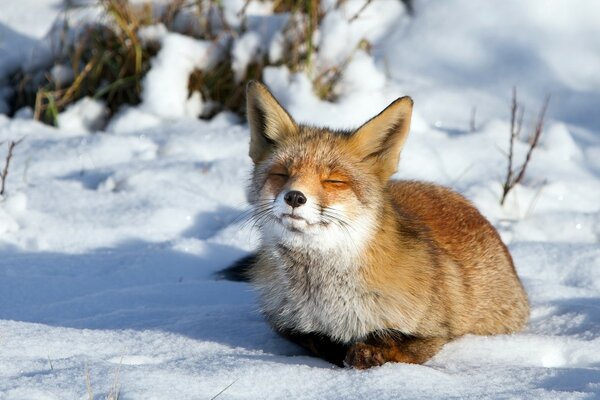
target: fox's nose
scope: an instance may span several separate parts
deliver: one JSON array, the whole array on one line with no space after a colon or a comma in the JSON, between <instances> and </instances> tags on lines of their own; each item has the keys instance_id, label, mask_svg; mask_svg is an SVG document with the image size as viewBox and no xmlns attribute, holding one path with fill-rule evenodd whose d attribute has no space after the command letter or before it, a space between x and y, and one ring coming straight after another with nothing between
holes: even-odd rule
<instances>
[{"instance_id":1,"label":"fox's nose","mask_svg":"<svg viewBox=\"0 0 600 400\"><path fill-rule=\"evenodd\" d=\"M285 202L289 205L294 208L301 206L307 202L307 200L305 196L302 192L296 190L292 190L287 193L284 197Z\"/></svg>"}]
</instances>

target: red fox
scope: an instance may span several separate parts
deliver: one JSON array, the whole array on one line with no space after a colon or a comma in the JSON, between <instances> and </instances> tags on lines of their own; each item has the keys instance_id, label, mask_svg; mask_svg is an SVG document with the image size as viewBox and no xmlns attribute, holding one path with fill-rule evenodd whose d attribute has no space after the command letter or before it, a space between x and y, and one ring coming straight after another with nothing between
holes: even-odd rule
<instances>
[{"instance_id":1,"label":"red fox","mask_svg":"<svg viewBox=\"0 0 600 400\"><path fill-rule=\"evenodd\" d=\"M248 194L253 218L261 233L261 244L248 271L250 280L259 292L262 312L277 332L334 364L362 369L381 365L387 362L424 363L437 353L445 343L466 334L507 334L521 330L528 320L529 308L527 296L514 268L511 256L493 227L467 199L446 188L429 183L391 180L409 131L413 102L409 97L399 98L355 131L342 131L297 124L266 87L256 81L247 86L247 113L251 134L249 154L255 165Z\"/></svg>"}]
</instances>

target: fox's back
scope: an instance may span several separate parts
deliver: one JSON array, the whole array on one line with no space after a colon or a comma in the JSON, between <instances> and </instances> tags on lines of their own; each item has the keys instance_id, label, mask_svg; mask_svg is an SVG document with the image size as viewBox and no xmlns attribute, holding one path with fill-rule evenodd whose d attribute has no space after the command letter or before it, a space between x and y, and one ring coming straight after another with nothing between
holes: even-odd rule
<instances>
[{"instance_id":1,"label":"fox's back","mask_svg":"<svg viewBox=\"0 0 600 400\"><path fill-rule=\"evenodd\" d=\"M432 239L458 266L463 280L469 306L464 312L478 317L470 333L484 334L499 333L498 330L509 332L521 329L528 317L528 304L526 295L515 270L510 254L493 227L468 200L456 192L438 185L413 181L391 181L389 188L393 201L397 208L426 226Z\"/></svg>"}]
</instances>

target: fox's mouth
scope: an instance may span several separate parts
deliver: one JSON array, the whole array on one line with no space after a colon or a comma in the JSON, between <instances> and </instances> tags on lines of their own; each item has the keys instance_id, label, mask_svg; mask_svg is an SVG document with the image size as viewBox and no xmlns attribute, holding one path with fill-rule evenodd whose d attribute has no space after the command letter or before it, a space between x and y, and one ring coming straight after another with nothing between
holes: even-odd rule
<instances>
[{"instance_id":1,"label":"fox's mouth","mask_svg":"<svg viewBox=\"0 0 600 400\"><path fill-rule=\"evenodd\" d=\"M277 221L282 225L288 229L295 232L301 232L308 228L309 229L319 224L317 223L311 223L306 219L300 216L293 214L288 213L284 213L279 217L277 217Z\"/></svg>"},{"instance_id":2,"label":"fox's mouth","mask_svg":"<svg viewBox=\"0 0 600 400\"><path fill-rule=\"evenodd\" d=\"M294 232L302 232L307 229L311 229L318 226L325 226L329 224L322 221L314 222L310 222L306 219L297 215L292 214L288 213L284 213L280 217L276 217L276 219L281 225L290 230Z\"/></svg>"},{"instance_id":3,"label":"fox's mouth","mask_svg":"<svg viewBox=\"0 0 600 400\"><path fill-rule=\"evenodd\" d=\"M307 220L297 215L292 214L288 213L283 213L280 219L287 218L291 218L289 219L304 221L308 224L308 221L305 221Z\"/></svg>"}]
</instances>

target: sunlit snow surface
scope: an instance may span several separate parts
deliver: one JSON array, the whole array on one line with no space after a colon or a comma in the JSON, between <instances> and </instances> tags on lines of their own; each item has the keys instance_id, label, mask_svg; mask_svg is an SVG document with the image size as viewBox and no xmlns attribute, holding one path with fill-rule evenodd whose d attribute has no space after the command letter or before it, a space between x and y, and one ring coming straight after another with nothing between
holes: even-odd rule
<instances>
[{"instance_id":1,"label":"sunlit snow surface","mask_svg":"<svg viewBox=\"0 0 600 400\"><path fill-rule=\"evenodd\" d=\"M519 9L509 29L499 32L489 10L480 11L491 21L463 17L476 13L471 2L422 2L422 15L408 25L397 2L375 1L359 23L376 44L373 57L359 53L349 68L338 104L319 103L303 78L280 69L267 70L265 78L296 119L339 127L356 126L396 97L410 93L416 100L412 133L402 157L398 178L431 180L454 188L469 197L498 228L512 253L532 303L531 321L525 332L513 336L466 337L450 344L425 366L391 364L365 371L335 368L276 336L258 313L255 295L246 284L213 280L213 273L256 248L256 233L241 217L247 207L245 192L251 166L247 153L248 131L233 115L221 114L209 123L190 118L163 119L153 111L165 99L179 100L176 110L188 110L179 86L162 100L148 94L146 105L122 110L103 132L89 133L89 122L102 105L86 101L63 114L63 128L55 129L27 119L0 117L0 141L26 138L15 150L4 199L0 203L0 399L89 399L86 375L95 398L106 398L118 380L120 399L210 399L226 388L218 399L306 398L315 399L370 398L388 399L475 398L574 399L600 397L600 132L591 122L596 116L576 113L583 95L588 109L600 109L599 70L584 69L599 62L596 49L599 25L588 22L600 12L584 2L567 10L544 2L498 3L496 13L504 18ZM557 91L540 148L536 150L524 185L517 187L503 208L498 204L506 163L504 152L508 143L510 86L520 67L526 81L534 60L548 66L521 90L533 115L546 91ZM325 26L323 44L331 49L324 63L343 56L339 42L356 40L343 18L332 16ZM590 61L577 76L557 55L565 48ZM492 56L501 61L511 53L509 77L499 67L471 69ZM564 33L579 39L574 46L544 38L544 32ZM456 49L438 47L417 48L441 35ZM468 132L471 107L480 109L476 132ZM172 69L164 68L149 79L168 80ZM515 155L520 161L528 147L519 141ZM369 32L369 22L379 16L381 24ZM533 50L517 58L515 46ZM349 2L351 16L363 3ZM462 36L478 41L459 45ZM180 77L172 80L174 86L186 84ZM5 144L0 147L0 163L5 153ZM391 24L390 14L403 23ZM401 53L412 49L414 59ZM337 42L327 34L346 38Z\"/></svg>"}]
</instances>

